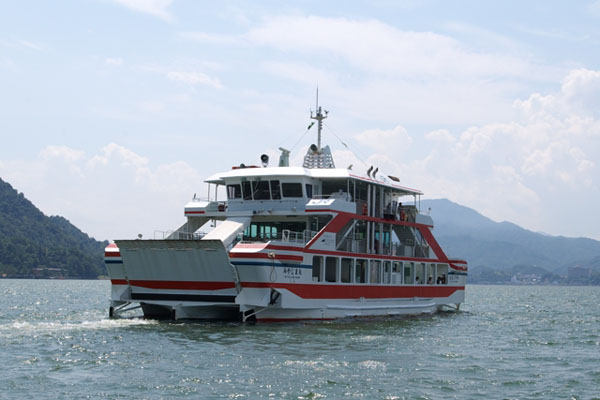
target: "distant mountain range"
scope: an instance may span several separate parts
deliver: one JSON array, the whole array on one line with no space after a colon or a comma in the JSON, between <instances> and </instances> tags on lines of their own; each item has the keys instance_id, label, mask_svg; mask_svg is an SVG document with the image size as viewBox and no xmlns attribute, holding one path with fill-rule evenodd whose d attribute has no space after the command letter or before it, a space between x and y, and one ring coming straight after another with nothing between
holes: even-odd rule
<instances>
[{"instance_id":1,"label":"distant mountain range","mask_svg":"<svg viewBox=\"0 0 600 400\"><path fill-rule=\"evenodd\" d=\"M569 267L583 267L600 272L600 241L587 238L572 238L560 236L552 236L527 230L509 222L495 222L472 209L457 204L445 199L423 200L421 204L422 211L431 208L431 215L434 221L434 234L448 255L466 259L469 264L470 271L474 272L479 268L507 271L513 273L517 271L532 271L536 269L541 275L543 271L558 275L566 275Z\"/></svg>"},{"instance_id":2,"label":"distant mountain range","mask_svg":"<svg viewBox=\"0 0 600 400\"><path fill-rule=\"evenodd\" d=\"M20 193L15 190L11 185L0 179L0 277L81 278L95 278L106 274L103 262L103 250L109 242L101 242L89 237L64 218L59 216L46 216Z\"/></svg>"}]
</instances>

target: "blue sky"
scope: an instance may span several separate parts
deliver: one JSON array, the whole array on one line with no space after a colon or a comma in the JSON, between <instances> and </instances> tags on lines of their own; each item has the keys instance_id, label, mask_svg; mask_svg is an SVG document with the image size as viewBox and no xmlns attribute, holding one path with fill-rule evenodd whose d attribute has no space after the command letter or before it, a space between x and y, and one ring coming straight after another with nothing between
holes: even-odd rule
<instances>
[{"instance_id":1,"label":"blue sky","mask_svg":"<svg viewBox=\"0 0 600 400\"><path fill-rule=\"evenodd\" d=\"M318 84L321 104L330 111L323 140L333 148L337 165L366 170L370 164L400 178L403 184L423 190L428 198L444 197L473 208L498 221L507 220L533 230L558 235L600 237L600 168L600 1L553 2L415 1L328 2L312 1L210 2L175 0L77 0L0 2L0 177L24 193L47 214L60 214L99 240L153 235L155 230L170 230L183 223L183 205L195 194L206 194L203 178L241 163L258 163L259 155L266 152L276 158L279 145L292 150L292 160L298 162L314 138L314 131L303 137Z\"/></svg>"}]
</instances>

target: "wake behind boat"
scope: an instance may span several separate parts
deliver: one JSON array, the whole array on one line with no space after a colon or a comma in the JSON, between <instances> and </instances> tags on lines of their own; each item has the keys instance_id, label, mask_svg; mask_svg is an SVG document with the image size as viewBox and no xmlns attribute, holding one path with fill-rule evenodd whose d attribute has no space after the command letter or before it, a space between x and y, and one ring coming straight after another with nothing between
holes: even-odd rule
<instances>
[{"instance_id":1,"label":"wake behind boat","mask_svg":"<svg viewBox=\"0 0 600 400\"><path fill-rule=\"evenodd\" d=\"M105 249L105 262L111 281L110 316L116 316L135 307L141 307L147 318L275 321L335 319L339 318L433 313L445 307L458 309L463 300L468 264L463 260L448 258L433 236L433 219L419 210L421 191L400 186L398 178L381 174L371 166L364 175L355 174L351 169L336 168L329 146L321 147L322 122L328 115L317 103L316 113L311 115L318 125L318 141L309 148L301 167L289 167L289 151L282 148L278 167L270 167L268 157L261 155L262 167L241 165L208 178L209 193L214 192L215 200L194 199L185 206L186 223L162 240L117 240ZM204 224L217 224L206 236L199 233ZM227 200L218 200L217 194L220 187L226 188Z\"/></svg>"}]
</instances>

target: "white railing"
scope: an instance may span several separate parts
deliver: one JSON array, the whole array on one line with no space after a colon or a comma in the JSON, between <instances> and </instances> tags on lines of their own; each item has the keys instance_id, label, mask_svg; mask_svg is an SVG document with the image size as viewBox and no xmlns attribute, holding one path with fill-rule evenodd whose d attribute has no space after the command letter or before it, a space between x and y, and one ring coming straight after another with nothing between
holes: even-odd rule
<instances>
[{"instance_id":1,"label":"white railing","mask_svg":"<svg viewBox=\"0 0 600 400\"><path fill-rule=\"evenodd\" d=\"M311 240L317 233L316 231L305 230L301 232L292 231L288 230L282 230L280 239L282 242L293 243L298 243L305 244ZM278 237L273 240L279 239Z\"/></svg>"},{"instance_id":2,"label":"white railing","mask_svg":"<svg viewBox=\"0 0 600 400\"><path fill-rule=\"evenodd\" d=\"M160 231L156 230L154 233L154 240L162 240L166 239L175 240L199 240L203 238L206 234L205 232L195 232L175 231L171 230L167 231ZM174 237L169 237L175 233Z\"/></svg>"}]
</instances>

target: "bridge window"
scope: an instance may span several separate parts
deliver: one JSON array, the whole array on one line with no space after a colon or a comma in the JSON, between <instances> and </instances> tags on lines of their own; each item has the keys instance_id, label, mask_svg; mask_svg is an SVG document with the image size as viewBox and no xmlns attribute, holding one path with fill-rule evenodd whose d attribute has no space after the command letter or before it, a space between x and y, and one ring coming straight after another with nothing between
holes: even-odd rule
<instances>
[{"instance_id":1,"label":"bridge window","mask_svg":"<svg viewBox=\"0 0 600 400\"><path fill-rule=\"evenodd\" d=\"M231 185L227 185L227 189L228 199L235 199L242 198L242 194L241 185L239 184L229 184Z\"/></svg>"},{"instance_id":2,"label":"bridge window","mask_svg":"<svg viewBox=\"0 0 600 400\"><path fill-rule=\"evenodd\" d=\"M281 199L281 195L280 182L277 180L271 180L270 183L271 191L271 195L273 200L277 200Z\"/></svg>"},{"instance_id":3,"label":"bridge window","mask_svg":"<svg viewBox=\"0 0 600 400\"><path fill-rule=\"evenodd\" d=\"M302 188L302 184L300 183L285 183L285 182L281 184L282 187L283 197L294 198L303 197Z\"/></svg>"},{"instance_id":4,"label":"bridge window","mask_svg":"<svg viewBox=\"0 0 600 400\"><path fill-rule=\"evenodd\" d=\"M313 196L313 185L311 184L307 184L305 185L306 189L306 192L307 198L311 199Z\"/></svg>"},{"instance_id":5,"label":"bridge window","mask_svg":"<svg viewBox=\"0 0 600 400\"><path fill-rule=\"evenodd\" d=\"M348 188L347 180L322 180L322 192L323 196L327 196L334 193L343 192L347 192Z\"/></svg>"},{"instance_id":6,"label":"bridge window","mask_svg":"<svg viewBox=\"0 0 600 400\"><path fill-rule=\"evenodd\" d=\"M246 181L242 182L244 200L252 200L252 195L251 184L249 181Z\"/></svg>"},{"instance_id":7,"label":"bridge window","mask_svg":"<svg viewBox=\"0 0 600 400\"><path fill-rule=\"evenodd\" d=\"M254 200L270 200L270 196L269 183L268 181L254 181L252 182L253 192L253 196Z\"/></svg>"}]
</instances>

